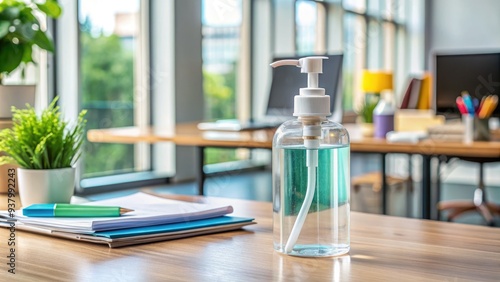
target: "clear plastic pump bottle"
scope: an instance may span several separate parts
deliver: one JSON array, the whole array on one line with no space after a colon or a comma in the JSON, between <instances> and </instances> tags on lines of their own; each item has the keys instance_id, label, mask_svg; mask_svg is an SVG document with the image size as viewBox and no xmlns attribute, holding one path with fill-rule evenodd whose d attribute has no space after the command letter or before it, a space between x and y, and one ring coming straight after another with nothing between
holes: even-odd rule
<instances>
[{"instance_id":1,"label":"clear plastic pump bottle","mask_svg":"<svg viewBox=\"0 0 500 282\"><path fill-rule=\"evenodd\" d=\"M271 66L293 65L301 68L301 73L308 73L308 88L300 88L300 94L294 97L294 115L298 118L283 123L276 132L273 141L273 222L274 250L289 255L309 257L318 257L342 255L348 252L350 247L350 149L348 131L341 125L326 118L331 115L329 97L323 88L318 88L318 74L322 72L322 60L327 57L306 57L299 60L286 60L275 62Z\"/></svg>"}]
</instances>

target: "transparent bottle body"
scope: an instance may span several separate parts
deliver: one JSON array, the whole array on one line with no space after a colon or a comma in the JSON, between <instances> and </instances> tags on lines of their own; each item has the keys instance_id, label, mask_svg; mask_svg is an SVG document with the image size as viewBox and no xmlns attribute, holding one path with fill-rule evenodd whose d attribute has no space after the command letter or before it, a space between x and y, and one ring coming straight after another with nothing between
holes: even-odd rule
<instances>
[{"instance_id":1,"label":"transparent bottle body","mask_svg":"<svg viewBox=\"0 0 500 282\"><path fill-rule=\"evenodd\" d=\"M285 123L278 129L273 141L273 237L274 249L279 252L291 255L315 257L341 255L347 253L350 247L350 156L349 137L347 131L339 124L326 120L321 123L321 130L320 145L317 150L318 164L313 174L308 168L306 157L308 149L304 146L302 130L304 125L296 119ZM307 190L311 188L311 182L314 182L314 196L298 236L296 240L290 239L292 231L298 220L300 210L304 204ZM294 247L287 250L285 247L287 243Z\"/></svg>"}]
</instances>

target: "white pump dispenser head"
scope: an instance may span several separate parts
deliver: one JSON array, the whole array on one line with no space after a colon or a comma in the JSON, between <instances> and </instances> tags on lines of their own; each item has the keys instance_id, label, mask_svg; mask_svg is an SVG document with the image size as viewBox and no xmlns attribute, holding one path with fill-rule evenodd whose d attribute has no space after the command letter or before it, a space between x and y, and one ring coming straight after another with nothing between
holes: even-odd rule
<instances>
[{"instance_id":1,"label":"white pump dispenser head","mask_svg":"<svg viewBox=\"0 0 500 282\"><path fill-rule=\"evenodd\" d=\"M319 83L318 74L323 72L323 59L328 59L328 57L316 56L306 57L297 60L283 60L277 61L271 64L272 68L287 65L296 66L300 68L302 73L308 73L308 83L307 88L300 88L300 95L296 95L294 98L294 116L305 118L313 117L324 118L330 115L330 97L325 94L325 89L318 87Z\"/></svg>"}]
</instances>

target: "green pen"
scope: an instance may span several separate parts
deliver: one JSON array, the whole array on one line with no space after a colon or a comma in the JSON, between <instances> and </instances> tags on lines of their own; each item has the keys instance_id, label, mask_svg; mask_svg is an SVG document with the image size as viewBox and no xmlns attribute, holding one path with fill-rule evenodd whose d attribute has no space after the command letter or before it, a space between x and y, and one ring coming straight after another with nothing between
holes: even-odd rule
<instances>
[{"instance_id":1,"label":"green pen","mask_svg":"<svg viewBox=\"0 0 500 282\"><path fill-rule=\"evenodd\" d=\"M30 217L116 217L120 216L125 213L133 211L134 210L119 207L115 206L97 206L85 205L63 204L58 204L34 204L27 207L23 209L23 215Z\"/></svg>"}]
</instances>

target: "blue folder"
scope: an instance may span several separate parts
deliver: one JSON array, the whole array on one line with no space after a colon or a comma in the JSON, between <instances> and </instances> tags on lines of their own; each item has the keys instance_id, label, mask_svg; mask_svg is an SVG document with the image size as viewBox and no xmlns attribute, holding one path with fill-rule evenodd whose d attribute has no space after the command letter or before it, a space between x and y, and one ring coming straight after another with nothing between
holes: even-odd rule
<instances>
[{"instance_id":1,"label":"blue folder","mask_svg":"<svg viewBox=\"0 0 500 282\"><path fill-rule=\"evenodd\" d=\"M155 234L173 232L186 230L193 229L204 228L223 225L242 223L246 222L250 222L254 220L253 218L247 218L228 216L221 216L221 217L199 220L177 223L159 225L142 227L122 229L107 231L95 232L93 235L112 239L143 235Z\"/></svg>"}]
</instances>

